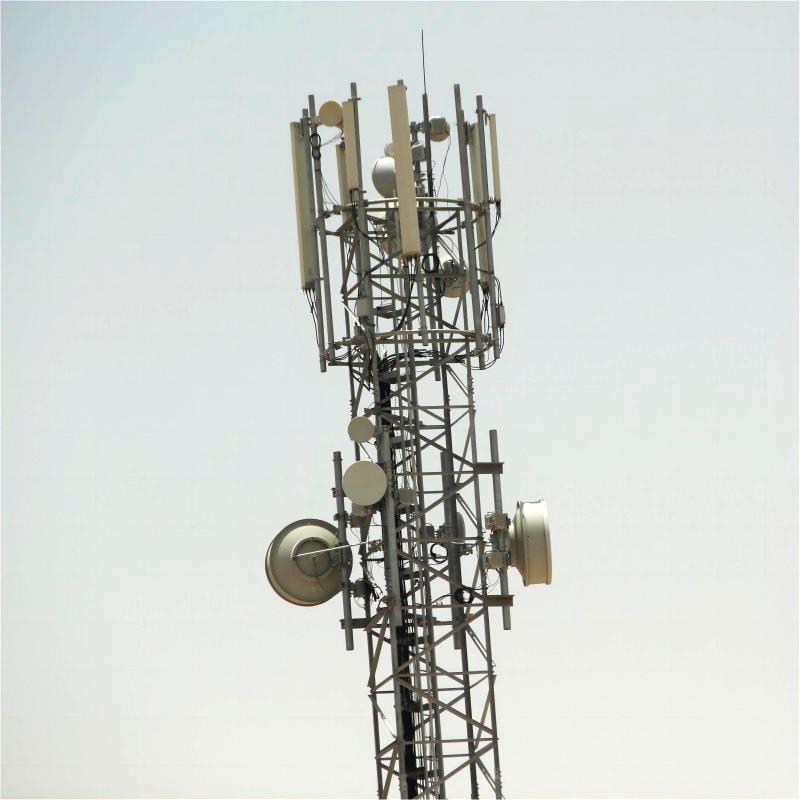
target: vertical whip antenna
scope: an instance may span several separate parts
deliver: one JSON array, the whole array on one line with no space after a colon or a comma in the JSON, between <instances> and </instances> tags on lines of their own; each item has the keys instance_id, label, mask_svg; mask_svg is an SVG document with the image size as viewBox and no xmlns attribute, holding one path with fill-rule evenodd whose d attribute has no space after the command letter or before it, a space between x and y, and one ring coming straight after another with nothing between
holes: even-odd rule
<instances>
[{"instance_id":1,"label":"vertical whip antenna","mask_svg":"<svg viewBox=\"0 0 800 800\"><path fill-rule=\"evenodd\" d=\"M426 77L425 58L424 33L424 29L421 29L421 40L422 60L423 82L423 90L426 95L427 93Z\"/></svg>"}]
</instances>

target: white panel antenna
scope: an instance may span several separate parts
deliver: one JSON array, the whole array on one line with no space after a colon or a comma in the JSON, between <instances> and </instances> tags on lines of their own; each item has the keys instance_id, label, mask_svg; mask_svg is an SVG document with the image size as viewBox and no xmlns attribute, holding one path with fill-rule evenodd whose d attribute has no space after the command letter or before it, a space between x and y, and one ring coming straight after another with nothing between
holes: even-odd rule
<instances>
[{"instance_id":1,"label":"white panel antenna","mask_svg":"<svg viewBox=\"0 0 800 800\"><path fill-rule=\"evenodd\" d=\"M479 205L485 201L483 190L483 175L480 154L480 140L478 134L478 122L470 125L469 143L470 157L470 167L472 179L472 199L474 204ZM482 273L481 280L484 284L486 280L487 266L486 228L484 215L476 211L476 248L478 252L478 261Z\"/></svg>"},{"instance_id":2,"label":"white panel antenna","mask_svg":"<svg viewBox=\"0 0 800 800\"><path fill-rule=\"evenodd\" d=\"M343 209L351 204L350 194L348 185L346 159L346 144L343 142L336 146L337 169L340 199L340 204L343 210L341 216L343 226L348 225L352 218L351 212Z\"/></svg>"},{"instance_id":3,"label":"white panel antenna","mask_svg":"<svg viewBox=\"0 0 800 800\"><path fill-rule=\"evenodd\" d=\"M494 199L496 203L501 203L501 190L499 160L497 135L496 126L496 114L489 114L490 141Z\"/></svg>"},{"instance_id":4,"label":"white panel antenna","mask_svg":"<svg viewBox=\"0 0 800 800\"><path fill-rule=\"evenodd\" d=\"M389 106L392 134L392 139L402 250L403 258L421 255L421 246L417 205L411 149L409 120L407 102L407 90L404 84L396 84L388 87Z\"/></svg>"},{"instance_id":5,"label":"white panel antenna","mask_svg":"<svg viewBox=\"0 0 800 800\"><path fill-rule=\"evenodd\" d=\"M342 104L343 117L342 121L345 144L345 156L347 183L348 190L361 189L361 177L359 167L354 102L353 100L346 100Z\"/></svg>"},{"instance_id":6,"label":"white panel antenna","mask_svg":"<svg viewBox=\"0 0 800 800\"><path fill-rule=\"evenodd\" d=\"M308 143L302 134L303 126L301 122L291 122L290 127L291 146L299 256L302 290L313 290L315 281L318 276L318 256L311 186L312 186L308 160Z\"/></svg>"}]
</instances>

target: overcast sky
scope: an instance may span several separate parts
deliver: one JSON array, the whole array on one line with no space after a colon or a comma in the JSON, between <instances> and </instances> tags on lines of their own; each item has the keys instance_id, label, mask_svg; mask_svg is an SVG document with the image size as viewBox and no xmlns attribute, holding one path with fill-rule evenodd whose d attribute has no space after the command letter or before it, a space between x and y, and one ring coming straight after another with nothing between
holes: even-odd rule
<instances>
[{"instance_id":1,"label":"overcast sky","mask_svg":"<svg viewBox=\"0 0 800 800\"><path fill-rule=\"evenodd\" d=\"M453 118L452 84L460 81L469 110L478 92L499 121L504 197L494 254L509 317L503 359L476 384L481 451L488 459L488 428L499 428L506 500L548 498L553 546L553 585L524 589L515 574L514 630L494 629L501 759L507 797L787 797L797 792L798 628L797 467L798 135L796 4L87 4L2 4L2 378L2 791L18 797L369 797L375 792L365 642L345 653L336 602L307 610L285 604L267 587L262 562L269 539L293 518L333 518L331 451L347 448L348 397L344 372L318 373L310 317L299 287L287 128L313 91L319 101L344 98L358 81L367 163L390 137L385 86L403 77L417 117L421 90L419 28L424 25L432 112Z\"/></svg>"}]
</instances>

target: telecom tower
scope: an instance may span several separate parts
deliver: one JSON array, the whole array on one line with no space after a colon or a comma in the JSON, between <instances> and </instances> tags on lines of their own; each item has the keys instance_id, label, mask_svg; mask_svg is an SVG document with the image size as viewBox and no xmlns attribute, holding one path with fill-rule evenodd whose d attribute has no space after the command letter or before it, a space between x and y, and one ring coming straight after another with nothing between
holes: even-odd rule
<instances>
[{"instance_id":1,"label":"telecom tower","mask_svg":"<svg viewBox=\"0 0 800 800\"><path fill-rule=\"evenodd\" d=\"M335 523L305 518L286 526L270 544L265 562L269 583L282 598L300 605L317 605L341 592L346 650L353 650L353 630L365 632L378 797L478 797L480 789L502 798L489 609L501 615L505 631L512 627L508 567L517 568L525 585L551 582L550 539L545 501L518 502L511 520L503 504L497 431L489 431L489 460L480 460L473 397L475 372L487 369L501 356L506 316L491 243L502 209L496 121L477 96L475 123L465 119L459 85L454 86L455 128L442 116L430 116L427 92L422 95L421 121L409 121L406 86L401 81L387 88L391 141L371 168L374 192L364 187L359 129L360 98L353 82L348 100L317 105L312 94L300 120L290 124L301 282L314 318L320 370L343 366L349 372L350 420L345 429L354 449L344 472L341 453L333 453ZM454 134L461 175L461 197L444 197L438 192L433 149L444 162ZM339 181L335 197L326 180L322 161ZM493 487L488 507L481 493L481 477Z\"/></svg>"}]
</instances>

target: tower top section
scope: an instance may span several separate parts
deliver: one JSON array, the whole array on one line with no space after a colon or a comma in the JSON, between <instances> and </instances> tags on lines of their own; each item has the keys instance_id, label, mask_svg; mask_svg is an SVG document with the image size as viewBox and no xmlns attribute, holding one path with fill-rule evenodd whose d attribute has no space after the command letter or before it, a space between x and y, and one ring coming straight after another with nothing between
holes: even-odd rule
<instances>
[{"instance_id":1,"label":"tower top section","mask_svg":"<svg viewBox=\"0 0 800 800\"><path fill-rule=\"evenodd\" d=\"M506 312L494 263L493 238L501 216L501 179L496 116L485 109L481 95L476 96L474 116L464 114L460 86L454 85L452 113L431 116L426 92L416 108L403 81L397 81L373 107L388 115L391 140L364 156L360 132L360 113L368 107L351 83L349 98L325 100L318 108L313 94L290 130L301 290L305 293L314 320L320 369L352 363L375 353L386 358L400 342L420 349L441 348L444 338L468 345L454 360L473 359L479 370L492 365L502 352ZM452 148L456 154L461 190L452 191L444 174ZM339 250L341 273L329 264L329 240Z\"/></svg>"}]
</instances>

